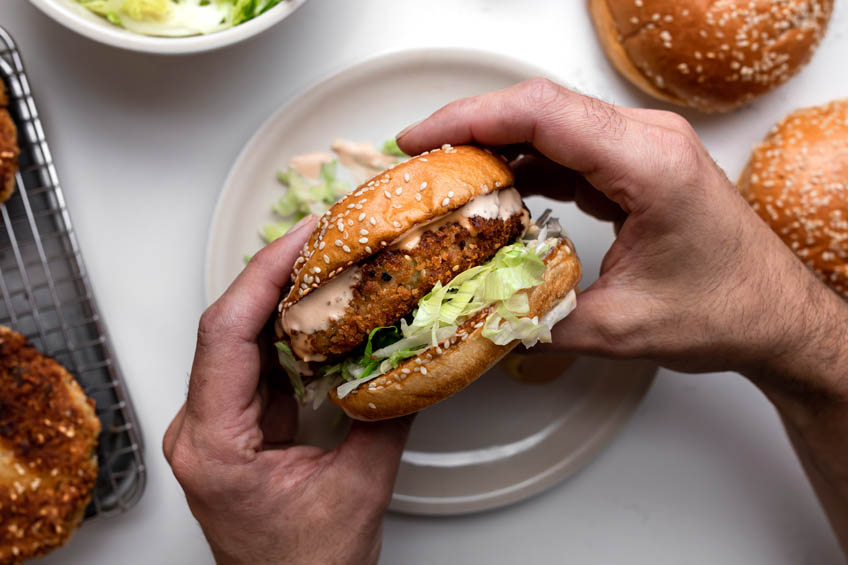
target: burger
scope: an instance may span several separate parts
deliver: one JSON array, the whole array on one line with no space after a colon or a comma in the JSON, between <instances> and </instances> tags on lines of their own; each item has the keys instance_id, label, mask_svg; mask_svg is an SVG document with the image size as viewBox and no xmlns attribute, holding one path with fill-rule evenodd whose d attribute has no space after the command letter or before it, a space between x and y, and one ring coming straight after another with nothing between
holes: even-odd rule
<instances>
[{"instance_id":1,"label":"burger","mask_svg":"<svg viewBox=\"0 0 848 565\"><path fill-rule=\"evenodd\" d=\"M300 401L318 404L327 396L355 420L380 420L414 413L467 387L520 342L528 347L551 340L551 327L576 307L575 287L580 277L580 264L572 244L562 233L562 228L546 214L534 223L516 188L511 170L501 158L474 146L442 146L401 163L377 175L333 205L319 220L294 265L291 284L280 304L275 325L277 354Z\"/></svg>"}]
</instances>

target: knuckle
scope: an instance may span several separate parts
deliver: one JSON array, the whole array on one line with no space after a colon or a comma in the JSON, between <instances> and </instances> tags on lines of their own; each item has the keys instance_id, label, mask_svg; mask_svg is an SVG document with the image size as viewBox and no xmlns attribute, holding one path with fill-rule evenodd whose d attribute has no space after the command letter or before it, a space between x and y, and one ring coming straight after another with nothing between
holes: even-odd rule
<instances>
[{"instance_id":1,"label":"knuckle","mask_svg":"<svg viewBox=\"0 0 848 565\"><path fill-rule=\"evenodd\" d=\"M186 446L183 441L178 440L175 445L170 457L168 461L175 477L181 485L185 488L193 487L197 473L198 466L195 461L193 450Z\"/></svg>"},{"instance_id":2,"label":"knuckle","mask_svg":"<svg viewBox=\"0 0 848 565\"><path fill-rule=\"evenodd\" d=\"M549 79L541 77L536 77L523 82L524 95L531 108L544 109L549 107L556 103L563 91L562 87Z\"/></svg>"},{"instance_id":3,"label":"knuckle","mask_svg":"<svg viewBox=\"0 0 848 565\"><path fill-rule=\"evenodd\" d=\"M686 184L697 184L703 163L701 145L697 137L684 132L666 129L658 131L659 141L665 159L664 168L666 173L672 174Z\"/></svg>"},{"instance_id":4,"label":"knuckle","mask_svg":"<svg viewBox=\"0 0 848 565\"><path fill-rule=\"evenodd\" d=\"M201 316L198 325L198 344L207 344L213 337L218 334L229 325L226 320L227 316L217 301L207 308Z\"/></svg>"},{"instance_id":5,"label":"knuckle","mask_svg":"<svg viewBox=\"0 0 848 565\"><path fill-rule=\"evenodd\" d=\"M690 122L683 116L675 112L667 111L661 111L661 115L670 129L689 135L693 137L698 137Z\"/></svg>"}]
</instances>

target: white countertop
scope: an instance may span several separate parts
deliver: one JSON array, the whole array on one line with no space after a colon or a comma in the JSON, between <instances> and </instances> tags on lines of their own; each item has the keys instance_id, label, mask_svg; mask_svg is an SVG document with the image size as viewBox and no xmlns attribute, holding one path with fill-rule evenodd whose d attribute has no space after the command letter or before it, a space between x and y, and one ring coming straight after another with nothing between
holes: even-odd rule
<instances>
[{"instance_id":1,"label":"white countertop","mask_svg":"<svg viewBox=\"0 0 848 565\"><path fill-rule=\"evenodd\" d=\"M147 443L148 487L141 502L124 516L87 523L68 545L41 562L61 564L210 563L211 555L160 452L160 438L184 397L198 318L204 306L202 277L208 225L223 179L241 147L264 119L290 97L319 78L369 55L398 48L447 45L485 48L537 63L581 90L624 105L652 104L613 73L596 44L582 1L431 0L427 2L311 0L289 19L254 40L211 54L170 58L130 53L96 44L59 26L23 0L0 2L0 22L19 43L99 303L132 394ZM773 409L751 385L734 374L684 375L662 371L643 405L607 449L579 474L545 494L505 509L457 518L386 517L382 563L593 563L816 564L842 562L837 543L788 443ZM848 94L844 57L848 50L848 10L843 1L815 61L791 83L745 109L728 116L709 117L689 114L711 151L733 179L740 171L750 147L781 115L795 108Z\"/></svg>"}]
</instances>

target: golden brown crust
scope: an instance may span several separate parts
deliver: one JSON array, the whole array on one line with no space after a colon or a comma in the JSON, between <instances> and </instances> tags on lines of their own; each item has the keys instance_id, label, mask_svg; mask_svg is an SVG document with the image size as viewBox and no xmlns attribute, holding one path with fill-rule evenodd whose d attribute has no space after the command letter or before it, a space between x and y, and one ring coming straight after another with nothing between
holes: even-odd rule
<instances>
[{"instance_id":1,"label":"golden brown crust","mask_svg":"<svg viewBox=\"0 0 848 565\"><path fill-rule=\"evenodd\" d=\"M80 524L97 478L96 444L101 425L94 411L93 404L70 374L54 360L44 356L29 345L23 336L0 325L0 525L0 563L15 562L46 553L63 544Z\"/></svg>"},{"instance_id":2,"label":"golden brown crust","mask_svg":"<svg viewBox=\"0 0 848 565\"><path fill-rule=\"evenodd\" d=\"M15 178L18 168L19 148L17 142L17 129L7 109L8 101L5 85L0 80L0 205L11 197L15 187Z\"/></svg>"},{"instance_id":3,"label":"golden brown crust","mask_svg":"<svg viewBox=\"0 0 848 565\"><path fill-rule=\"evenodd\" d=\"M783 2L750 2L746 0L701 0L693 2L677 2L673 0L589 0L589 6L601 43L616 69L643 91L660 99L708 112L720 112L732 110L769 91L786 81L808 62L825 33L833 7L833 0L787 0Z\"/></svg>"},{"instance_id":4,"label":"golden brown crust","mask_svg":"<svg viewBox=\"0 0 848 565\"><path fill-rule=\"evenodd\" d=\"M841 99L824 105L797 110L782 119L756 147L738 182L738 188L756 211L797 255L825 282L842 295L848 298L848 99Z\"/></svg>"},{"instance_id":5,"label":"golden brown crust","mask_svg":"<svg viewBox=\"0 0 848 565\"><path fill-rule=\"evenodd\" d=\"M485 310L461 326L456 337L437 348L431 348L416 357L405 360L395 369L360 387L340 400L332 390L330 396L333 402L342 408L353 419L373 421L397 417L416 412L457 393L478 378L516 346L518 341L500 347L482 336L482 323L489 311ZM570 242L564 239L545 259L547 268L543 276L545 282L531 289L529 293L530 316L540 316L546 313L575 287L580 277L580 263Z\"/></svg>"},{"instance_id":6,"label":"golden brown crust","mask_svg":"<svg viewBox=\"0 0 848 565\"><path fill-rule=\"evenodd\" d=\"M336 203L323 215L297 260L292 276L293 287L280 306L285 308L325 283L346 268L382 249L413 227L458 208L477 196L512 185L514 176L502 160L479 148L468 146L451 147L447 145L408 160L376 176Z\"/></svg>"}]
</instances>

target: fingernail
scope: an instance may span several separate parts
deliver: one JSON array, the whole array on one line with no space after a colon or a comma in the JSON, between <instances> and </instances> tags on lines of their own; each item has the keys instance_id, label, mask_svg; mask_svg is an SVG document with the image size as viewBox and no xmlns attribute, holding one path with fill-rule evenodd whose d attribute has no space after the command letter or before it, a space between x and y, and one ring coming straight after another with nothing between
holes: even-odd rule
<instances>
[{"instance_id":1,"label":"fingernail","mask_svg":"<svg viewBox=\"0 0 848 565\"><path fill-rule=\"evenodd\" d=\"M413 129L419 125L422 121L422 119L411 124L402 130L395 136L396 140L399 140L406 135Z\"/></svg>"},{"instance_id":2,"label":"fingernail","mask_svg":"<svg viewBox=\"0 0 848 565\"><path fill-rule=\"evenodd\" d=\"M305 226L313 221L317 217L311 214L306 216L300 220L295 224L291 228L288 233L290 234L295 232L301 229Z\"/></svg>"}]
</instances>

